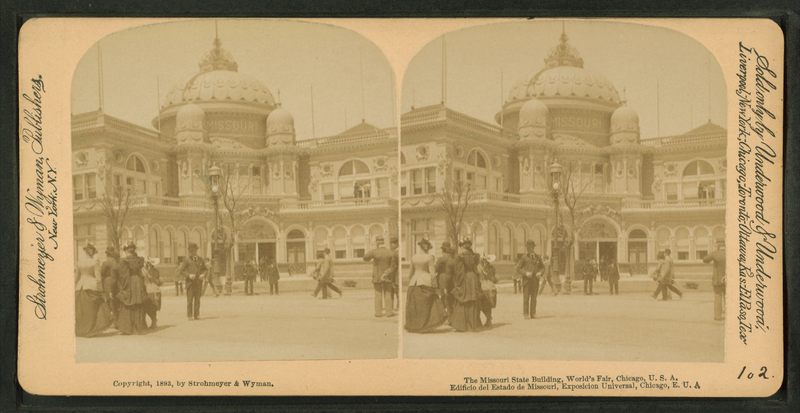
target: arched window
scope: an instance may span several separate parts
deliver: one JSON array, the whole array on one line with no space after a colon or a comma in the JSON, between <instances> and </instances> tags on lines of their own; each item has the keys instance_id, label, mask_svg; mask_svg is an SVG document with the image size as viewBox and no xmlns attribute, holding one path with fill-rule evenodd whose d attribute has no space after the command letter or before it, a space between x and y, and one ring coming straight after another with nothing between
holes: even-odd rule
<instances>
[{"instance_id":1,"label":"arched window","mask_svg":"<svg viewBox=\"0 0 800 413\"><path fill-rule=\"evenodd\" d=\"M631 239L646 239L647 237L644 231L640 229L633 229L629 234L628 238Z\"/></svg>"},{"instance_id":2,"label":"arched window","mask_svg":"<svg viewBox=\"0 0 800 413\"><path fill-rule=\"evenodd\" d=\"M683 199L702 199L715 198L716 186L716 182L713 176L715 172L710 163L702 160L698 160L689 163L683 170L682 180L682 184Z\"/></svg>"},{"instance_id":3,"label":"arched window","mask_svg":"<svg viewBox=\"0 0 800 413\"><path fill-rule=\"evenodd\" d=\"M469 154L467 160L467 164L473 166L480 168L486 169L487 165L485 157L480 152L476 150L472 150Z\"/></svg>"},{"instance_id":4,"label":"arched window","mask_svg":"<svg viewBox=\"0 0 800 413\"><path fill-rule=\"evenodd\" d=\"M647 251L648 243L646 233L640 229L632 229L628 235L628 261L631 265L630 269L632 274L647 274Z\"/></svg>"},{"instance_id":5,"label":"arched window","mask_svg":"<svg viewBox=\"0 0 800 413\"><path fill-rule=\"evenodd\" d=\"M376 236L383 236L385 231L381 226L377 225L373 225L369 231L369 240L370 250L377 248L377 244L375 242ZM389 245L385 241L385 245Z\"/></svg>"},{"instance_id":6,"label":"arched window","mask_svg":"<svg viewBox=\"0 0 800 413\"><path fill-rule=\"evenodd\" d=\"M513 258L517 260L521 257L527 253L525 245L527 241L527 234L525 228L522 226L518 226L515 231L515 254Z\"/></svg>"},{"instance_id":7,"label":"arched window","mask_svg":"<svg viewBox=\"0 0 800 413\"><path fill-rule=\"evenodd\" d=\"M544 253L545 249L543 244L544 242L544 235L540 227L534 227L531 231L531 238L536 244L534 252L541 255Z\"/></svg>"},{"instance_id":8,"label":"arched window","mask_svg":"<svg viewBox=\"0 0 800 413\"><path fill-rule=\"evenodd\" d=\"M150 228L149 235L149 243L148 248L149 246L148 257L151 258L160 258L159 255L161 248L160 249L159 235L157 229L153 227L154 228Z\"/></svg>"},{"instance_id":9,"label":"arched window","mask_svg":"<svg viewBox=\"0 0 800 413\"><path fill-rule=\"evenodd\" d=\"M363 258L365 254L366 250L367 243L364 228L357 225L351 229L352 243L353 254L353 258Z\"/></svg>"},{"instance_id":10,"label":"arched window","mask_svg":"<svg viewBox=\"0 0 800 413\"><path fill-rule=\"evenodd\" d=\"M502 246L499 259L506 261L510 261L512 254L513 231L511 227L502 227Z\"/></svg>"},{"instance_id":11,"label":"arched window","mask_svg":"<svg viewBox=\"0 0 800 413\"><path fill-rule=\"evenodd\" d=\"M368 174L370 171L366 164L360 161L356 160L352 160L345 163L342 167L339 172L339 177L343 176L363 174Z\"/></svg>"},{"instance_id":12,"label":"arched window","mask_svg":"<svg viewBox=\"0 0 800 413\"><path fill-rule=\"evenodd\" d=\"M694 230L694 235L695 259L700 260L704 258L708 254L709 250L709 231L704 227L699 227Z\"/></svg>"},{"instance_id":13,"label":"arched window","mask_svg":"<svg viewBox=\"0 0 800 413\"><path fill-rule=\"evenodd\" d=\"M287 255L287 263L292 264L305 263L306 259L305 254L305 236L303 232L297 229L293 229L287 235L286 247Z\"/></svg>"},{"instance_id":14,"label":"arched window","mask_svg":"<svg viewBox=\"0 0 800 413\"><path fill-rule=\"evenodd\" d=\"M168 264L172 263L173 234L170 229L166 228L163 232L163 238L161 259L163 264Z\"/></svg>"},{"instance_id":15,"label":"arched window","mask_svg":"<svg viewBox=\"0 0 800 413\"><path fill-rule=\"evenodd\" d=\"M688 260L690 257L689 252L689 248L690 244L689 239L690 234L687 228L682 227L677 230L675 235L676 241L677 255L672 256L678 260Z\"/></svg>"},{"instance_id":16,"label":"arched window","mask_svg":"<svg viewBox=\"0 0 800 413\"><path fill-rule=\"evenodd\" d=\"M666 228L660 228L657 232L656 240L658 249L657 250L658 252L662 252L667 249L671 249L671 239L670 241L671 236L670 231Z\"/></svg>"},{"instance_id":17,"label":"arched window","mask_svg":"<svg viewBox=\"0 0 800 413\"><path fill-rule=\"evenodd\" d=\"M178 260L181 260L187 256L188 252L188 236L185 230L177 230L177 236L176 255Z\"/></svg>"},{"instance_id":18,"label":"arched window","mask_svg":"<svg viewBox=\"0 0 800 413\"><path fill-rule=\"evenodd\" d=\"M498 255L498 245L499 243L497 227L493 225L489 225L489 239L488 246L489 254Z\"/></svg>"},{"instance_id":19,"label":"arched window","mask_svg":"<svg viewBox=\"0 0 800 413\"><path fill-rule=\"evenodd\" d=\"M134 241L136 245L136 252L138 256L143 257L146 252L145 245L146 242L145 237L145 233L142 227L137 226L134 231Z\"/></svg>"},{"instance_id":20,"label":"arched window","mask_svg":"<svg viewBox=\"0 0 800 413\"><path fill-rule=\"evenodd\" d=\"M472 227L473 247L473 251L476 253L483 254L486 250L485 239L483 227L482 223L475 223Z\"/></svg>"},{"instance_id":21,"label":"arched window","mask_svg":"<svg viewBox=\"0 0 800 413\"><path fill-rule=\"evenodd\" d=\"M683 176L709 175L714 175L714 168L707 162L702 160L698 160L690 163L684 168Z\"/></svg>"},{"instance_id":22,"label":"arched window","mask_svg":"<svg viewBox=\"0 0 800 413\"><path fill-rule=\"evenodd\" d=\"M319 252L324 250L325 248L329 248L328 241L328 231L324 228L320 227L315 230L314 233L315 252Z\"/></svg>"},{"instance_id":23,"label":"arched window","mask_svg":"<svg viewBox=\"0 0 800 413\"><path fill-rule=\"evenodd\" d=\"M126 165L126 169L132 171L143 173L147 173L146 172L143 160L139 156L134 155L129 158Z\"/></svg>"},{"instance_id":24,"label":"arched window","mask_svg":"<svg viewBox=\"0 0 800 413\"><path fill-rule=\"evenodd\" d=\"M333 232L334 243L335 257L337 259L343 259L347 258L347 233L345 229L341 227L337 227Z\"/></svg>"},{"instance_id":25,"label":"arched window","mask_svg":"<svg viewBox=\"0 0 800 413\"><path fill-rule=\"evenodd\" d=\"M199 230L196 229L191 232L190 237L190 242L193 242L198 245L198 256L205 257L205 251L206 249L204 245L202 235Z\"/></svg>"}]
</instances>

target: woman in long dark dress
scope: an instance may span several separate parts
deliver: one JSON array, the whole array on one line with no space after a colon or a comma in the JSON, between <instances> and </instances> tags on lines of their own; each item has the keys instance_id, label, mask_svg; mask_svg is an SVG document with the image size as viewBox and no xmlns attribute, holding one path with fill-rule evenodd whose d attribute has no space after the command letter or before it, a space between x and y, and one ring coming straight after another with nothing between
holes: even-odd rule
<instances>
[{"instance_id":1,"label":"woman in long dark dress","mask_svg":"<svg viewBox=\"0 0 800 413\"><path fill-rule=\"evenodd\" d=\"M119 280L119 290L118 297L121 303L120 313L117 324L117 329L124 334L141 334L145 333L147 328L144 304L147 298L147 292L143 277L141 275L144 260L135 253L136 246L133 242L129 242L123 249L128 256L120 263Z\"/></svg>"},{"instance_id":2,"label":"woman in long dark dress","mask_svg":"<svg viewBox=\"0 0 800 413\"><path fill-rule=\"evenodd\" d=\"M480 311L478 300L481 293L481 285L477 270L478 265L480 260L480 256L472 251L472 243L470 239L465 239L458 244L462 248L461 252L456 258L454 264L454 279L455 285L453 292L456 301L451 319L451 326L459 331L476 331L481 328Z\"/></svg>"},{"instance_id":3,"label":"woman in long dark dress","mask_svg":"<svg viewBox=\"0 0 800 413\"><path fill-rule=\"evenodd\" d=\"M87 256L80 259L77 264L77 277L75 285L75 332L77 337L90 337L101 333L110 327L114 321L111 311L102 294L104 285L98 280L100 273L100 265L94 257L97 251L93 244L89 243L83 248Z\"/></svg>"},{"instance_id":4,"label":"woman in long dark dress","mask_svg":"<svg viewBox=\"0 0 800 413\"><path fill-rule=\"evenodd\" d=\"M411 260L410 277L406 307L405 328L408 332L424 333L432 330L444 324L447 319L446 311L443 303L437 293L435 282L436 278L435 267L435 258L428 252L433 248L429 240L423 239L418 244L423 251L412 256Z\"/></svg>"}]
</instances>

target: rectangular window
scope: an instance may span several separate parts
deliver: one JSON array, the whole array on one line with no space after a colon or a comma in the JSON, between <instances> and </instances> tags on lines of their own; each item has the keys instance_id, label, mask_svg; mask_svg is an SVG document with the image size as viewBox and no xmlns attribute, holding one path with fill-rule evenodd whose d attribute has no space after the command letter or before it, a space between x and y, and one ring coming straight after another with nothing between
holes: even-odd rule
<instances>
[{"instance_id":1,"label":"rectangular window","mask_svg":"<svg viewBox=\"0 0 800 413\"><path fill-rule=\"evenodd\" d=\"M335 258L338 259L342 259L346 258L346 250L336 250L335 253Z\"/></svg>"},{"instance_id":2,"label":"rectangular window","mask_svg":"<svg viewBox=\"0 0 800 413\"><path fill-rule=\"evenodd\" d=\"M502 183L502 179L501 177L497 177L496 179L495 177L495 184L496 182L495 188L497 192L505 192L505 188L503 188Z\"/></svg>"},{"instance_id":3,"label":"rectangular window","mask_svg":"<svg viewBox=\"0 0 800 413\"><path fill-rule=\"evenodd\" d=\"M604 174L603 172L604 166L603 164L595 164L594 185L594 193L600 193L604 192L604 184L603 180Z\"/></svg>"},{"instance_id":4,"label":"rectangular window","mask_svg":"<svg viewBox=\"0 0 800 413\"><path fill-rule=\"evenodd\" d=\"M455 178L454 180L456 184L460 184L462 181L462 174L461 170L457 169L454 170Z\"/></svg>"},{"instance_id":5,"label":"rectangular window","mask_svg":"<svg viewBox=\"0 0 800 413\"><path fill-rule=\"evenodd\" d=\"M696 252L696 256L695 259L700 260L702 260L708 253L708 251L706 250L700 250L698 249L694 252Z\"/></svg>"},{"instance_id":6,"label":"rectangular window","mask_svg":"<svg viewBox=\"0 0 800 413\"><path fill-rule=\"evenodd\" d=\"M321 185L322 190L323 200L334 200L334 187L333 183L326 183Z\"/></svg>"},{"instance_id":7,"label":"rectangular window","mask_svg":"<svg viewBox=\"0 0 800 413\"><path fill-rule=\"evenodd\" d=\"M117 174L115 175L114 176L114 185L115 187L119 187L122 185L121 176Z\"/></svg>"},{"instance_id":8,"label":"rectangular window","mask_svg":"<svg viewBox=\"0 0 800 413\"><path fill-rule=\"evenodd\" d=\"M75 201L79 201L84 199L83 179L83 175L74 175L73 178L74 197Z\"/></svg>"},{"instance_id":9,"label":"rectangular window","mask_svg":"<svg viewBox=\"0 0 800 413\"><path fill-rule=\"evenodd\" d=\"M417 169L412 171L411 170L412 178L413 195L419 195L423 193L423 169Z\"/></svg>"},{"instance_id":10,"label":"rectangular window","mask_svg":"<svg viewBox=\"0 0 800 413\"><path fill-rule=\"evenodd\" d=\"M96 173L90 173L85 175L87 199L93 199L97 197L96 188Z\"/></svg>"},{"instance_id":11,"label":"rectangular window","mask_svg":"<svg viewBox=\"0 0 800 413\"><path fill-rule=\"evenodd\" d=\"M689 252L687 251L678 251L678 260L688 260L689 258Z\"/></svg>"},{"instance_id":12,"label":"rectangular window","mask_svg":"<svg viewBox=\"0 0 800 413\"><path fill-rule=\"evenodd\" d=\"M428 194L436 193L436 167L430 167L425 169L426 177L426 190Z\"/></svg>"},{"instance_id":13,"label":"rectangular window","mask_svg":"<svg viewBox=\"0 0 800 413\"><path fill-rule=\"evenodd\" d=\"M378 178L377 180L376 178L377 193L378 197L389 197L390 195L390 191L389 182L388 178Z\"/></svg>"},{"instance_id":14,"label":"rectangular window","mask_svg":"<svg viewBox=\"0 0 800 413\"><path fill-rule=\"evenodd\" d=\"M673 201L678 199L677 193L678 193L677 187L677 183L666 183L664 186L665 196L667 201Z\"/></svg>"},{"instance_id":15,"label":"rectangular window","mask_svg":"<svg viewBox=\"0 0 800 413\"><path fill-rule=\"evenodd\" d=\"M719 198L723 198L722 199L726 198L726 179L721 179L720 182L719 188L717 188L717 193L719 194Z\"/></svg>"},{"instance_id":16,"label":"rectangular window","mask_svg":"<svg viewBox=\"0 0 800 413\"><path fill-rule=\"evenodd\" d=\"M147 194L147 184L145 180L136 180L136 193L139 194Z\"/></svg>"},{"instance_id":17,"label":"rectangular window","mask_svg":"<svg viewBox=\"0 0 800 413\"><path fill-rule=\"evenodd\" d=\"M474 172L467 172L466 175L466 183L467 185L474 186L475 174Z\"/></svg>"},{"instance_id":18,"label":"rectangular window","mask_svg":"<svg viewBox=\"0 0 800 413\"><path fill-rule=\"evenodd\" d=\"M354 257L357 258L363 258L365 254L365 249L361 248L355 248L353 249Z\"/></svg>"},{"instance_id":19,"label":"rectangular window","mask_svg":"<svg viewBox=\"0 0 800 413\"><path fill-rule=\"evenodd\" d=\"M161 196L160 182L156 182L154 186L155 196Z\"/></svg>"}]
</instances>

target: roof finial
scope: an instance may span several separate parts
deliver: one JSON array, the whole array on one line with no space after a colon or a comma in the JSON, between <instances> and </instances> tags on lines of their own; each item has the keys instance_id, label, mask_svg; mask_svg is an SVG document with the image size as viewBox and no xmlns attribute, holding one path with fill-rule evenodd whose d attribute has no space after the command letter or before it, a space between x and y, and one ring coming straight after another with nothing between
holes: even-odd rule
<instances>
[{"instance_id":1,"label":"roof finial","mask_svg":"<svg viewBox=\"0 0 800 413\"><path fill-rule=\"evenodd\" d=\"M565 23L566 22L562 21L562 35L560 36L560 40L562 43L566 43L568 41L568 37L565 30Z\"/></svg>"},{"instance_id":2,"label":"roof finial","mask_svg":"<svg viewBox=\"0 0 800 413\"><path fill-rule=\"evenodd\" d=\"M623 86L623 92L622 101L623 105L625 105L627 104L626 93L626 87Z\"/></svg>"},{"instance_id":3,"label":"roof finial","mask_svg":"<svg viewBox=\"0 0 800 413\"><path fill-rule=\"evenodd\" d=\"M282 106L280 94L280 89L276 89L277 98L276 101L276 105L277 107L281 107Z\"/></svg>"}]
</instances>

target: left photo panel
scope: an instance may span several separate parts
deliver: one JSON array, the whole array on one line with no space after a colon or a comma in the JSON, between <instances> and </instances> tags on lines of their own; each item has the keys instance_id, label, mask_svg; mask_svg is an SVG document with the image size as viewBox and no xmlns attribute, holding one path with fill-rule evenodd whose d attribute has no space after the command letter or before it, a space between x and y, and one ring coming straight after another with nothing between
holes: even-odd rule
<instances>
[{"instance_id":1,"label":"left photo panel","mask_svg":"<svg viewBox=\"0 0 800 413\"><path fill-rule=\"evenodd\" d=\"M75 361L79 363L379 359L398 358L398 253L399 163L394 72L378 46L355 32L325 24L275 20L208 19L154 24L121 31L101 39L85 53L74 72L71 91L71 147L75 305Z\"/></svg>"}]
</instances>

